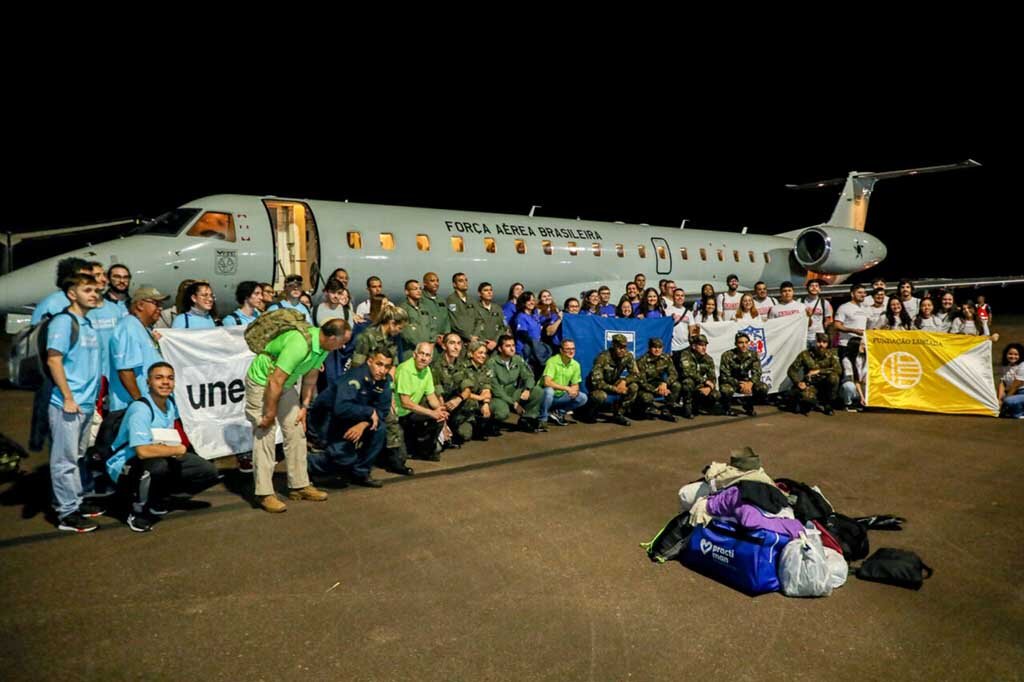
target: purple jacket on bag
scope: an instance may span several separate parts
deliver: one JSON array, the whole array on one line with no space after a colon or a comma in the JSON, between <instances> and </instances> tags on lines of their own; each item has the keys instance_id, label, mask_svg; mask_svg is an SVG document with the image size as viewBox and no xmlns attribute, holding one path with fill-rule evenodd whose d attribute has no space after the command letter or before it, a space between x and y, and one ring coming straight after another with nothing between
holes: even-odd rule
<instances>
[{"instance_id":1,"label":"purple jacket on bag","mask_svg":"<svg viewBox=\"0 0 1024 682\"><path fill-rule=\"evenodd\" d=\"M731 486L722 491L707 498L707 512L716 517L734 517L742 528L770 530L795 539L806 529L801 522L793 519L766 517L762 511L754 505L741 503L739 487Z\"/></svg>"}]
</instances>

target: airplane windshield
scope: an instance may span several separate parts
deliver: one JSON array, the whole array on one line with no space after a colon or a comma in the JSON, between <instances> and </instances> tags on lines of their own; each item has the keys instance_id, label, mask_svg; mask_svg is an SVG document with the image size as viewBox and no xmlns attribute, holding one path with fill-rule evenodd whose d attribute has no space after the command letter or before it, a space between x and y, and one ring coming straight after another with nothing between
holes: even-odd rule
<instances>
[{"instance_id":1,"label":"airplane windshield","mask_svg":"<svg viewBox=\"0 0 1024 682\"><path fill-rule=\"evenodd\" d=\"M177 208L150 220L145 221L131 230L131 234L149 234L171 236L177 236L183 228L187 224L199 213L201 209L191 208Z\"/></svg>"}]
</instances>

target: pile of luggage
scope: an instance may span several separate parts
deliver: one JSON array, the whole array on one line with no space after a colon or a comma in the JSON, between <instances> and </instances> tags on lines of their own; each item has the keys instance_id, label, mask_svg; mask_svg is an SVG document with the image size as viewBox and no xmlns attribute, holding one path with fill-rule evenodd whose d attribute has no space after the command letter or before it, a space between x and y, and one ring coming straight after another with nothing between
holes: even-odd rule
<instances>
[{"instance_id":1,"label":"pile of luggage","mask_svg":"<svg viewBox=\"0 0 1024 682\"><path fill-rule=\"evenodd\" d=\"M839 513L817 487L787 478L772 479L765 471L758 456L749 448L733 453L729 464L713 462L704 468L701 478L682 487L679 492L682 510L652 541L641 544L651 560L661 563L676 559L691 569L752 596L778 590L788 596L821 597L846 584L850 562L862 560L869 555L868 529L900 530L905 519L886 515L854 519ZM901 550L881 550L859 568L858 577L919 589L923 574L932 571L911 553L909 557L891 554Z\"/></svg>"}]
</instances>

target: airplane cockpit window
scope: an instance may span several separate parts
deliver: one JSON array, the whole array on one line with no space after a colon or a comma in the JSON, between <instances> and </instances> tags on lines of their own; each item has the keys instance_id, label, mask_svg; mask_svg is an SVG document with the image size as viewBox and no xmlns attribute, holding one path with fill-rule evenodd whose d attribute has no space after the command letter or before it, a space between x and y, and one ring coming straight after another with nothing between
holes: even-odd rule
<instances>
[{"instance_id":1,"label":"airplane cockpit window","mask_svg":"<svg viewBox=\"0 0 1024 682\"><path fill-rule=\"evenodd\" d=\"M601 256L601 244L599 243L592 243L592 249L593 255L598 257Z\"/></svg>"},{"instance_id":2,"label":"airplane cockpit window","mask_svg":"<svg viewBox=\"0 0 1024 682\"><path fill-rule=\"evenodd\" d=\"M152 220L144 221L129 230L129 234L149 234L169 236L177 236L185 225L189 223L195 216L199 214L201 209L195 208L178 208L160 215Z\"/></svg>"},{"instance_id":3,"label":"airplane cockpit window","mask_svg":"<svg viewBox=\"0 0 1024 682\"><path fill-rule=\"evenodd\" d=\"M422 234L418 234L416 238L417 248L420 251L430 251L430 240L428 235Z\"/></svg>"},{"instance_id":4,"label":"airplane cockpit window","mask_svg":"<svg viewBox=\"0 0 1024 682\"><path fill-rule=\"evenodd\" d=\"M458 253L463 253L465 247L463 237L451 237L451 244L453 252Z\"/></svg>"},{"instance_id":5,"label":"airplane cockpit window","mask_svg":"<svg viewBox=\"0 0 1024 682\"><path fill-rule=\"evenodd\" d=\"M232 216L228 213L206 212L200 218L188 231L187 236L217 239L231 242L235 242L235 228Z\"/></svg>"},{"instance_id":6,"label":"airplane cockpit window","mask_svg":"<svg viewBox=\"0 0 1024 682\"><path fill-rule=\"evenodd\" d=\"M749 251L748 253L749 261L752 263L756 263L756 259L754 251Z\"/></svg>"},{"instance_id":7,"label":"airplane cockpit window","mask_svg":"<svg viewBox=\"0 0 1024 682\"><path fill-rule=\"evenodd\" d=\"M643 259L647 257L646 247L643 245L638 245L638 253L639 257Z\"/></svg>"},{"instance_id":8,"label":"airplane cockpit window","mask_svg":"<svg viewBox=\"0 0 1024 682\"><path fill-rule=\"evenodd\" d=\"M354 249L362 249L362 244L361 233L359 232L351 231L347 233L347 241L349 248Z\"/></svg>"},{"instance_id":9,"label":"airplane cockpit window","mask_svg":"<svg viewBox=\"0 0 1024 682\"><path fill-rule=\"evenodd\" d=\"M723 249L718 249L716 250L717 254L717 258L719 262L724 262L725 258Z\"/></svg>"},{"instance_id":10,"label":"airplane cockpit window","mask_svg":"<svg viewBox=\"0 0 1024 682\"><path fill-rule=\"evenodd\" d=\"M552 242L549 240L542 240L542 250L545 255L552 255L553 251Z\"/></svg>"},{"instance_id":11,"label":"airplane cockpit window","mask_svg":"<svg viewBox=\"0 0 1024 682\"><path fill-rule=\"evenodd\" d=\"M578 255L578 248L576 242L570 241L568 244L568 251L571 256L575 256Z\"/></svg>"},{"instance_id":12,"label":"airplane cockpit window","mask_svg":"<svg viewBox=\"0 0 1024 682\"><path fill-rule=\"evenodd\" d=\"M395 239L393 233L380 233L380 242L382 250L395 250Z\"/></svg>"},{"instance_id":13,"label":"airplane cockpit window","mask_svg":"<svg viewBox=\"0 0 1024 682\"><path fill-rule=\"evenodd\" d=\"M527 251L526 246L525 240L516 239L514 243L516 253L521 255L525 255Z\"/></svg>"},{"instance_id":14,"label":"airplane cockpit window","mask_svg":"<svg viewBox=\"0 0 1024 682\"><path fill-rule=\"evenodd\" d=\"M486 253L492 254L496 253L496 241L494 238L486 237L484 239L484 244Z\"/></svg>"},{"instance_id":15,"label":"airplane cockpit window","mask_svg":"<svg viewBox=\"0 0 1024 682\"><path fill-rule=\"evenodd\" d=\"M681 247L680 250L680 255L683 260L688 260L688 251L686 247Z\"/></svg>"},{"instance_id":16,"label":"airplane cockpit window","mask_svg":"<svg viewBox=\"0 0 1024 682\"><path fill-rule=\"evenodd\" d=\"M622 258L624 257L624 245L622 244L615 244L615 248L617 257Z\"/></svg>"},{"instance_id":17,"label":"airplane cockpit window","mask_svg":"<svg viewBox=\"0 0 1024 682\"><path fill-rule=\"evenodd\" d=\"M707 250L704 248L700 248L699 251L701 260L703 261L707 261Z\"/></svg>"}]
</instances>

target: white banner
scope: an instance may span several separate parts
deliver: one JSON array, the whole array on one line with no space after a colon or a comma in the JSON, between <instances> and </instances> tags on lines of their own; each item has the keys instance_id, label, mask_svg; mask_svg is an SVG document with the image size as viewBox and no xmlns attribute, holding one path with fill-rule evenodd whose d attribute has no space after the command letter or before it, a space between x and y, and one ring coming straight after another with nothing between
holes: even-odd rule
<instances>
[{"instance_id":1,"label":"white banner","mask_svg":"<svg viewBox=\"0 0 1024 682\"><path fill-rule=\"evenodd\" d=\"M174 367L176 380L175 399L185 430L196 452L206 459L252 451L252 429L244 414L245 400L244 379L254 355L245 344L243 327L219 327L214 329L162 329L159 345L163 358Z\"/></svg>"},{"instance_id":2,"label":"white banner","mask_svg":"<svg viewBox=\"0 0 1024 682\"><path fill-rule=\"evenodd\" d=\"M760 322L751 320L701 323L701 330L708 338L708 354L714 358L716 370L720 370L722 353L735 347L735 333L745 331L750 337L751 343L750 348L758 353L762 368L762 379L771 394L788 390L790 385L786 372L799 353L806 349L807 329L807 318L802 314Z\"/></svg>"}]
</instances>

